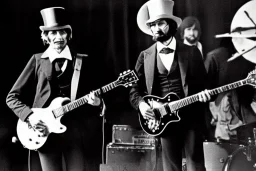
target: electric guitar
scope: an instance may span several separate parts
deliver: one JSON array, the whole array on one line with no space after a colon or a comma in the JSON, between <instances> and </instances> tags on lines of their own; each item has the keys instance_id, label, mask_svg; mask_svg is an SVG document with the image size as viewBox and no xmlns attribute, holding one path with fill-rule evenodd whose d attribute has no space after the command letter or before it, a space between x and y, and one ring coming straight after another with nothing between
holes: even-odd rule
<instances>
[{"instance_id":1,"label":"electric guitar","mask_svg":"<svg viewBox=\"0 0 256 171\"><path fill-rule=\"evenodd\" d=\"M145 118L143 116L139 111L139 121L142 128L146 133L153 136L157 136L161 134L169 123L175 122L179 122L181 119L179 115L178 114L178 110L182 108L198 101L199 101L199 93L194 95L189 96L182 99L181 99L174 93L170 93L165 96L166 97L161 98L153 95L147 95L143 97L143 100L151 107L153 112L155 115L155 119ZM209 90L210 95L214 95L230 90L246 85L256 86L256 69L255 69L249 73L246 79L241 80L236 82L225 85L211 90Z\"/></svg>"},{"instance_id":2,"label":"electric guitar","mask_svg":"<svg viewBox=\"0 0 256 171\"><path fill-rule=\"evenodd\" d=\"M43 146L47 139L50 133L61 133L65 132L67 128L60 121L63 115L87 103L87 98L88 94L76 100L70 102L70 98L64 97L59 97L55 98L47 108L32 108L33 114L38 116L47 126L49 132L45 136L41 136L38 130L34 129L29 122L24 122L19 119L17 125L17 134L20 141L23 146L28 149L32 150L36 150ZM131 86L134 82L138 81L138 78L134 71L129 70L120 74L117 80L106 85L99 89L95 90L95 94L98 95L105 93L119 86L123 86L126 87ZM69 102L68 104L63 105L65 102Z\"/></svg>"}]
</instances>

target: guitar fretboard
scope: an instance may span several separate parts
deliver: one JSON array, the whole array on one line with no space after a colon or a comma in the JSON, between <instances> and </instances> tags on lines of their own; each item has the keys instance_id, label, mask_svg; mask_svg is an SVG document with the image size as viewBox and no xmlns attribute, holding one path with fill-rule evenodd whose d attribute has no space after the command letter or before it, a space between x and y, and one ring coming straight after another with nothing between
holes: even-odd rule
<instances>
[{"instance_id":1,"label":"guitar fretboard","mask_svg":"<svg viewBox=\"0 0 256 171\"><path fill-rule=\"evenodd\" d=\"M86 97L90 95L88 94L84 96L69 103L65 105L53 110L53 113L56 118L57 118L63 115L68 112L73 110L87 103L88 102L86 98L88 98ZM118 86L117 81L115 81L113 82L108 84L99 89L95 90L95 94L98 96L107 92L117 87Z\"/></svg>"},{"instance_id":2,"label":"guitar fretboard","mask_svg":"<svg viewBox=\"0 0 256 171\"><path fill-rule=\"evenodd\" d=\"M196 95L189 96L185 98L178 100L174 102L171 102L167 105L170 107L171 111L174 111L179 109L188 105L196 102L199 101L199 94L194 94ZM226 85L210 90L209 91L210 95L214 95L227 91L243 86L247 84L251 80L247 79L243 79L245 80L242 80L232 83Z\"/></svg>"}]
</instances>

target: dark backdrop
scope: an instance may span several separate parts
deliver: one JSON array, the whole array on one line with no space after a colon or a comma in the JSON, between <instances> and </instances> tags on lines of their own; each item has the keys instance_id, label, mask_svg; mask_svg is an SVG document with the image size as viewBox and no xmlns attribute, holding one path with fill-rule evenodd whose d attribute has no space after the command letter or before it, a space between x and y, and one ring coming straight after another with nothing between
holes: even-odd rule
<instances>
[{"instance_id":1,"label":"dark backdrop","mask_svg":"<svg viewBox=\"0 0 256 171\"><path fill-rule=\"evenodd\" d=\"M65 7L69 14L69 20L73 30L73 38L71 45L81 53L87 53L95 58L98 62L95 66L96 71L100 66L102 72L100 78L103 82L107 83L115 80L120 73L128 69L133 69L139 52L153 43L150 37L146 35L138 29L136 21L137 11L147 0L9 0L2 2L0 23L1 35L1 65L2 81L1 85L2 95L1 101L2 111L0 114L0 145L7 145L11 142L11 138L15 133L15 128L17 120L16 116L8 109L5 103L5 97L32 54L44 51L45 49L40 38L40 32L39 27L43 22L39 11L43 8L54 6L61 6ZM191 15L198 17L202 26L202 34L201 41L203 45L205 54L219 45L219 40L214 39L214 35L229 31L231 21L235 13L247 0L175 0L174 13L181 18ZM128 99L128 89L121 87L109 93L106 98L108 105L108 109L106 114L107 120L110 124L130 124L135 126L139 126L137 114L130 106ZM0 151L5 148L0 147ZM111 136L110 133L105 136Z\"/></svg>"}]
</instances>

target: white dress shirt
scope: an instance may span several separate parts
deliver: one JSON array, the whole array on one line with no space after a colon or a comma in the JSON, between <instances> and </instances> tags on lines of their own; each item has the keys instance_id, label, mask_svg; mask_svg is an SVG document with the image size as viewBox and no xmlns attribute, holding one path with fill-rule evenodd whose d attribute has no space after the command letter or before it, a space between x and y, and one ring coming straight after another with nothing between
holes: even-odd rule
<instances>
[{"instance_id":1,"label":"white dress shirt","mask_svg":"<svg viewBox=\"0 0 256 171\"><path fill-rule=\"evenodd\" d=\"M157 53L158 53L161 60L163 64L168 71L170 71L174 58L176 47L176 39L173 37L171 38L167 41L172 41L166 46L160 42L157 42ZM172 53L167 54L159 53L163 48L170 48L174 50L174 52Z\"/></svg>"},{"instance_id":2,"label":"white dress shirt","mask_svg":"<svg viewBox=\"0 0 256 171\"><path fill-rule=\"evenodd\" d=\"M72 60L72 58L70 50L68 46L66 44L66 46L62 51L61 53L58 53L53 49L49 47L47 49L42 55L41 58L49 58L50 62L52 63L55 59L62 58L66 59L62 67L61 68L62 72L65 71L65 70L67 66L67 62L69 62L66 60Z\"/></svg>"}]
</instances>

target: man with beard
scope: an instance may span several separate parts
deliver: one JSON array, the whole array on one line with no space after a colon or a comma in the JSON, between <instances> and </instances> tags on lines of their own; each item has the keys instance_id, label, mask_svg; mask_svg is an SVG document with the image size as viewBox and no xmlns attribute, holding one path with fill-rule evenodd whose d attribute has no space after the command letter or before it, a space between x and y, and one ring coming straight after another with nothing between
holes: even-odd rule
<instances>
[{"instance_id":1,"label":"man with beard","mask_svg":"<svg viewBox=\"0 0 256 171\"><path fill-rule=\"evenodd\" d=\"M205 103L199 103L210 100L209 90L205 90L206 71L199 50L193 46L188 46L176 40L174 37L177 27L181 24L181 19L173 15L173 8L174 2L170 0L150 0L143 5L140 9L137 16L137 23L141 31L153 37L153 41L157 41L151 47L141 52L137 60L135 68L140 81L133 85L130 91L130 101L132 106L142 114L143 118L154 121L155 115L150 105L142 99L146 95L152 95L160 97L164 97L170 93L174 93L182 98L198 93L198 100L200 101L183 108L180 111L181 121L170 123L159 136L161 140L163 165L164 171L182 171L182 151L184 148L187 162L187 169L190 171L204 171L203 143L202 132L204 128L204 111Z\"/></svg>"},{"instance_id":2,"label":"man with beard","mask_svg":"<svg viewBox=\"0 0 256 171\"><path fill-rule=\"evenodd\" d=\"M100 107L103 103L95 94L92 90L96 88L95 81L93 76L94 66L88 56L84 54L80 54L69 48L68 44L72 37L72 31L71 26L66 23L67 16L63 7L53 7L40 10L44 21L44 25L40 27L42 41L49 47L42 53L37 53L32 56L21 74L7 96L6 102L9 107L22 121L27 122L38 134L38 136L48 136L49 132L49 126L52 120L46 120L43 116L49 113L42 110L39 111L40 108L47 108L49 105L54 106L52 101L61 103L60 97L71 97L71 100L84 96L83 100L89 102L74 110L68 106L68 110L72 111L63 117L61 121L67 128L66 132L59 134L51 134L45 144L38 150L41 166L43 171L74 171L72 170L81 171L88 170L92 171L93 167L97 170L100 163L101 155L101 142L100 138L101 128ZM73 103L75 109L78 106L77 103ZM80 76L73 73L80 71ZM77 84L73 84L74 79ZM57 121L53 120L54 125ZM72 91L77 88L76 92ZM58 112L61 110L58 108Z\"/></svg>"},{"instance_id":3,"label":"man with beard","mask_svg":"<svg viewBox=\"0 0 256 171\"><path fill-rule=\"evenodd\" d=\"M182 40L183 40L183 43L188 45L191 46L197 46L197 47L200 51L203 58L203 54L202 45L199 41L201 34L201 29L199 20L195 17L191 16L185 17L181 24L179 28L178 27L178 32L177 32Z\"/></svg>"}]
</instances>

